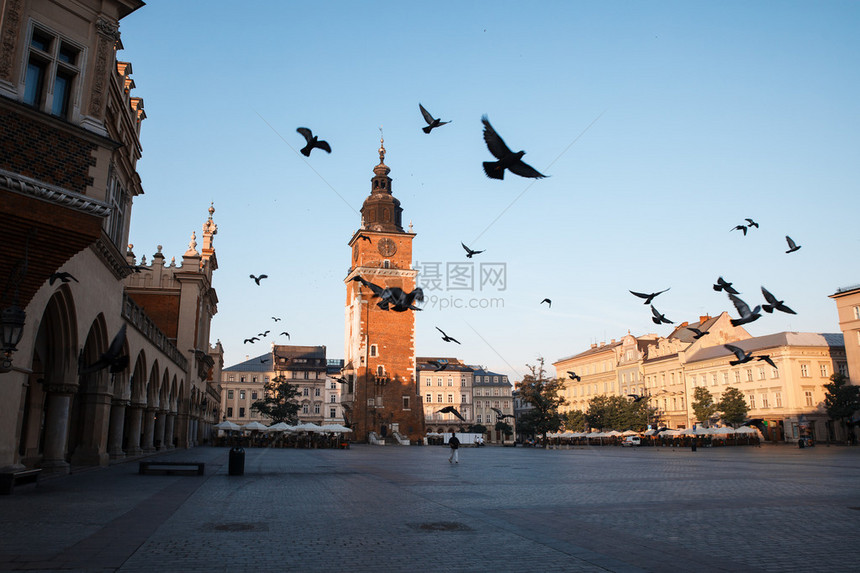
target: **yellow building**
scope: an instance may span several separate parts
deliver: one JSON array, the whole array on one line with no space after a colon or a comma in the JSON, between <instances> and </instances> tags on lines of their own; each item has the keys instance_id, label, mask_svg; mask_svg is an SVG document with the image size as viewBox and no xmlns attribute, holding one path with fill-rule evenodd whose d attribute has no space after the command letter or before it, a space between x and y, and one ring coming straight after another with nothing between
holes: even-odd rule
<instances>
[{"instance_id":1,"label":"yellow building","mask_svg":"<svg viewBox=\"0 0 860 573\"><path fill-rule=\"evenodd\" d=\"M846 370L841 373L848 376L852 384L860 385L860 284L849 287L841 288L834 294L829 296L836 301L837 307L839 324L844 338L846 357Z\"/></svg>"}]
</instances>

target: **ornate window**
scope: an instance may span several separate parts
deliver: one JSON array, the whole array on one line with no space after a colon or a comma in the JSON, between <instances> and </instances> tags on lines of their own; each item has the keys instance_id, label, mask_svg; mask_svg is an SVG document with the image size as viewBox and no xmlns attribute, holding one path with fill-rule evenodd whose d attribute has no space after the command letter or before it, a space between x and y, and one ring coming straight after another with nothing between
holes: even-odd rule
<instances>
[{"instance_id":1,"label":"ornate window","mask_svg":"<svg viewBox=\"0 0 860 573\"><path fill-rule=\"evenodd\" d=\"M56 116L68 119L74 100L72 93L79 88L80 63L84 60L83 49L57 34L39 26L34 26L31 31L26 67L24 71L23 102Z\"/></svg>"}]
</instances>

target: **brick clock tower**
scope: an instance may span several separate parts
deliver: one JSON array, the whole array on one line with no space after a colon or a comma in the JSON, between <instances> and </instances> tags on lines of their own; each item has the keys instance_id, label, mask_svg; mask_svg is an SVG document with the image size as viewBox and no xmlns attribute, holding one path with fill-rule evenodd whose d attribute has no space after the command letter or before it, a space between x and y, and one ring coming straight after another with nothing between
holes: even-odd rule
<instances>
[{"instance_id":1,"label":"brick clock tower","mask_svg":"<svg viewBox=\"0 0 860 573\"><path fill-rule=\"evenodd\" d=\"M380 162L374 169L371 192L361 208L361 228L350 238L351 264L346 280L345 339L345 363L343 373L348 384L342 400L347 420L352 424L354 440L366 442L371 431L379 437L391 439L397 433L413 442L423 439L425 430L423 408L416 378L414 338L415 310L399 312L379 308L372 291L353 278L358 276L380 287L398 287L409 293L414 289L417 271L411 269L413 232L403 230L401 202L392 195L392 179L388 176L390 169L384 163L385 149L382 140L379 152Z\"/></svg>"}]
</instances>

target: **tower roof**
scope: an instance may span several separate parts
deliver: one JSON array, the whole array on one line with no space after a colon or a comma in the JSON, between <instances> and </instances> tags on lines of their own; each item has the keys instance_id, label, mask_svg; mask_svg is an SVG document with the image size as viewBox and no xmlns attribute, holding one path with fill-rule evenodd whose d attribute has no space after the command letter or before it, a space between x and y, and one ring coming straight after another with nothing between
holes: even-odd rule
<instances>
[{"instance_id":1,"label":"tower roof","mask_svg":"<svg viewBox=\"0 0 860 573\"><path fill-rule=\"evenodd\" d=\"M380 160L378 165L373 168L374 174L371 180L371 194L364 202L361 209L362 221L362 229L375 231L404 232L402 225L402 210L399 200L392 195L392 180L389 176L390 168L384 163L384 159L386 151L384 147L384 140L381 136L380 141L379 156Z\"/></svg>"}]
</instances>

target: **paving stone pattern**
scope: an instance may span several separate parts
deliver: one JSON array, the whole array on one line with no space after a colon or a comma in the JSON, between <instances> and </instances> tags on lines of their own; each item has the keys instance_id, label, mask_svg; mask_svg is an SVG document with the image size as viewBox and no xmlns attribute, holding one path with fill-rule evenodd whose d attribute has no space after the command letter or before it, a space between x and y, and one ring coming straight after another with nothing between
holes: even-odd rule
<instances>
[{"instance_id":1,"label":"paving stone pattern","mask_svg":"<svg viewBox=\"0 0 860 573\"><path fill-rule=\"evenodd\" d=\"M0 571L186 572L299 571L307 572L454 571L542 572L553 571L681 572L754 571L857 571L860 553L855 533L860 529L860 448L818 446L801 450L785 446L686 449L597 447L548 450L528 448L462 448L460 464L449 465L447 447L358 446L345 450L246 449L245 476L228 476L228 449L203 447L157 455L157 460L206 461L205 476L137 475L137 463L120 463L17 488L14 495L0 497Z\"/></svg>"}]
</instances>

